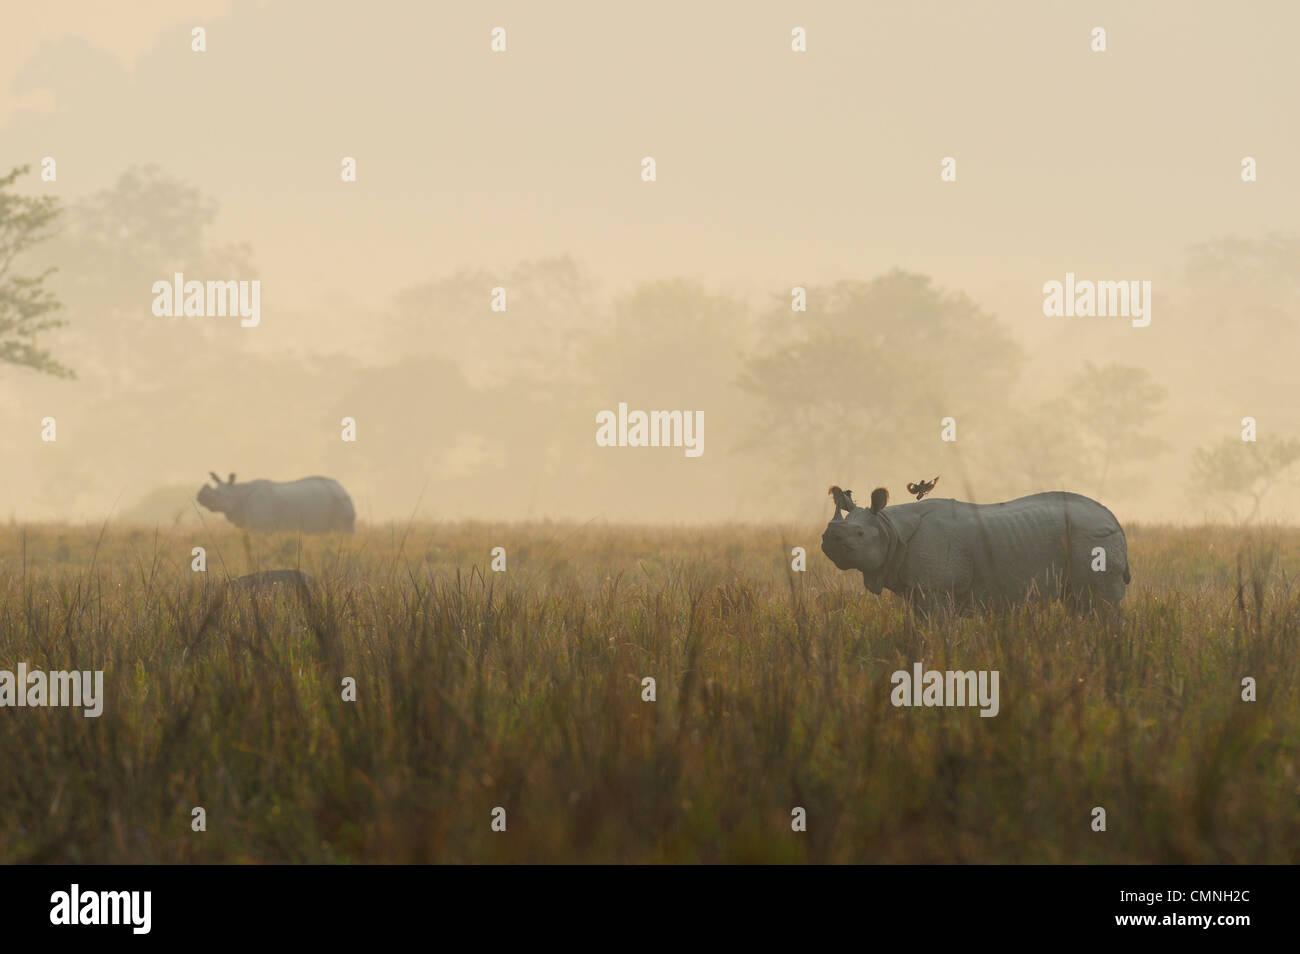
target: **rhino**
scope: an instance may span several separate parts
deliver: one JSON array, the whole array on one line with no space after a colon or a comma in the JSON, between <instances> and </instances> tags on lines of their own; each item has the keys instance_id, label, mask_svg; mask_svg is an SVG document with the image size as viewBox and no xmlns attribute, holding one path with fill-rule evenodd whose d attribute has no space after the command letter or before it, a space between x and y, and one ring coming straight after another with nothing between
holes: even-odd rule
<instances>
[{"instance_id":1,"label":"rhino","mask_svg":"<svg viewBox=\"0 0 1300 954\"><path fill-rule=\"evenodd\" d=\"M197 494L198 502L209 510L224 514L229 521L241 528L257 531L290 531L308 533L321 533L335 531L354 532L355 512L350 496L337 481L319 475L288 482L277 482L259 479L236 485L234 472L224 484L214 472L209 472L216 486L204 485Z\"/></svg>"},{"instance_id":2,"label":"rhino","mask_svg":"<svg viewBox=\"0 0 1300 954\"><path fill-rule=\"evenodd\" d=\"M887 508L888 494L882 487L873 492L870 509L857 506L828 524L822 538L822 550L838 569L861 571L866 588L877 595L885 588L928 610L944 607L968 610L978 606L1013 605L1034 597L1058 598L1084 611L1120 603L1131 580L1124 530L1109 509L1091 498L1064 491L1040 493L1001 503L983 505L936 497Z\"/></svg>"}]
</instances>

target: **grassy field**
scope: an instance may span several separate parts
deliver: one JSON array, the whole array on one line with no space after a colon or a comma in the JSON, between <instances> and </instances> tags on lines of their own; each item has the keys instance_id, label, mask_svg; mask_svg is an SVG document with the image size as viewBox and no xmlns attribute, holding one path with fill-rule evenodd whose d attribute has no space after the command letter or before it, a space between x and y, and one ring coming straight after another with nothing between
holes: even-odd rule
<instances>
[{"instance_id":1,"label":"grassy field","mask_svg":"<svg viewBox=\"0 0 1300 954\"><path fill-rule=\"evenodd\" d=\"M1133 579L1121 621L1075 619L1053 604L1008 614L919 622L893 597L866 594L859 575L837 572L819 552L820 527L697 528L460 524L366 528L349 538L246 537L234 530L202 531L11 525L0 529L0 669L104 669L105 704L97 720L70 709L0 708L0 862L1300 862L1300 529L1128 528ZM999 670L1002 710L894 708L889 675L918 661L928 668ZM224 589L226 576L300 564L319 584L307 600L292 589L259 594ZM208 547L208 573L191 572L191 546ZM808 548L808 572L790 572L790 547ZM1258 702L1240 700L1244 676L1258 680ZM494 546L507 548L507 572L489 569ZM1093 806L1107 809L1107 832L1091 830ZM793 807L807 809L807 832L791 831ZM206 809L207 831L191 831L193 807ZM656 679L657 701L642 701L642 678ZM506 809L506 832L491 831L496 806ZM343 678L356 679L356 702L342 700Z\"/></svg>"}]
</instances>

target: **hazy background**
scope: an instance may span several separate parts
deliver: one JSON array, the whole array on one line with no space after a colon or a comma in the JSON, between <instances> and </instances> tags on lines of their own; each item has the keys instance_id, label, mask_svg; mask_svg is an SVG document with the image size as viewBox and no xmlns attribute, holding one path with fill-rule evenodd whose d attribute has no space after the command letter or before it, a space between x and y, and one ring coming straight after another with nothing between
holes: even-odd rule
<instances>
[{"instance_id":1,"label":"hazy background","mask_svg":"<svg viewBox=\"0 0 1300 954\"><path fill-rule=\"evenodd\" d=\"M0 173L30 163L17 191L59 197L62 231L13 263L19 275L58 266L50 281L68 325L40 339L78 378L68 381L0 363L0 515L28 519L171 521L212 469L250 479L330 474L351 491L362 520L468 517L661 521L826 518L832 481L859 493L943 473L939 494L988 501L1059 487L1100 497L1123 520L1279 519L1300 517L1289 442L1299 436L1296 359L1300 338L1300 69L1292 49L1300 12L1296 3L907 3L508 3L134 2L123 8L0 0ZM595 446L595 413L624 401L634 408L703 410L706 453ZM151 285L177 271L197 280L262 280L261 326L244 330L234 318L154 318ZM1042 285L1069 272L1091 280L1152 280L1151 327L1116 318L1044 318ZM1258 419L1259 448L1240 443L1240 420ZM790 312L790 288L808 287L808 312ZM341 157L357 157L358 182L340 182ZM489 52L493 26L507 28L508 53ZM790 52L792 27L808 29L808 53ZM940 442L941 417L957 418L958 442ZM1108 52L1089 51L1092 27L1107 28ZM340 441L341 417L357 418L358 442ZM58 182L39 181L41 157L57 160ZM207 28L207 53L190 52L192 27ZM489 309L494 285L507 287L508 312ZM940 182L942 157L957 158L958 181ZM44 416L58 419L57 443L39 440ZM1245 155L1257 158L1259 182L1240 181ZM657 159L658 182L640 181L645 155Z\"/></svg>"}]
</instances>

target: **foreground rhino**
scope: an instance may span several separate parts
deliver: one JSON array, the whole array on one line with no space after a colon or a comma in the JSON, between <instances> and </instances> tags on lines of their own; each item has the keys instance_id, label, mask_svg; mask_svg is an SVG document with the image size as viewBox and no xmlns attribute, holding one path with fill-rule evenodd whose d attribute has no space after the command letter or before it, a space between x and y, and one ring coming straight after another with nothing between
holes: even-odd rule
<instances>
[{"instance_id":1,"label":"foreground rhino","mask_svg":"<svg viewBox=\"0 0 1300 954\"><path fill-rule=\"evenodd\" d=\"M846 517L830 521L822 537L822 551L842 570L861 570L867 588L878 595L884 587L930 608L951 604L958 608L1021 602L1035 595L1062 598L1082 609L1121 602L1130 579L1124 531L1112 513L1097 501L1069 492L1041 493L998 504L979 505L948 499L932 499L886 508L887 494L883 489L873 493L871 509L855 506ZM1104 570L1101 560L1096 548L1104 550Z\"/></svg>"},{"instance_id":2,"label":"foreground rhino","mask_svg":"<svg viewBox=\"0 0 1300 954\"><path fill-rule=\"evenodd\" d=\"M308 533L320 533L334 531L354 532L355 508L347 492L333 479L317 476L284 483L256 479L236 486L234 473L224 484L215 473L210 473L217 486L204 485L198 493L198 502L210 510L224 514L230 522L242 528L258 531L290 531Z\"/></svg>"}]
</instances>

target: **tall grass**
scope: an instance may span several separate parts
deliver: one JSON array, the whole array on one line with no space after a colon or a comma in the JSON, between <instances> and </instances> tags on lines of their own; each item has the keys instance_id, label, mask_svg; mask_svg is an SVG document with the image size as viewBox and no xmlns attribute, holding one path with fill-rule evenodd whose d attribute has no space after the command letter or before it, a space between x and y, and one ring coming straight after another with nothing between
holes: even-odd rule
<instances>
[{"instance_id":1,"label":"tall grass","mask_svg":"<svg viewBox=\"0 0 1300 954\"><path fill-rule=\"evenodd\" d=\"M1054 603L1008 613L928 621L911 617L896 599L866 594L859 575L838 573L817 551L820 528L662 528L470 524L369 528L350 538L245 537L233 530L195 532L12 525L0 531L0 668L104 669L106 703L98 720L69 709L0 708L0 862L1294 862L1300 859L1300 587L1300 530L1132 528L1128 537L1134 578L1120 621L1076 618ZM892 707L890 675L917 662L929 668L1000 670L1001 712ZM299 565L318 581L311 593L228 590L219 581L257 569ZM808 547L808 572L790 572L791 545ZM193 545L208 547L208 573L190 571ZM489 570L491 547L507 547L508 572ZM1258 681L1258 702L1240 701L1244 676ZM807 809L807 832L791 831L793 807ZM1107 809L1107 832L1092 831L1092 807ZM191 831L193 807L206 809L207 831ZM494 807L506 809L506 832L490 830ZM343 678L356 679L357 702L342 701ZM643 678L656 679L657 701L643 701Z\"/></svg>"}]
</instances>

